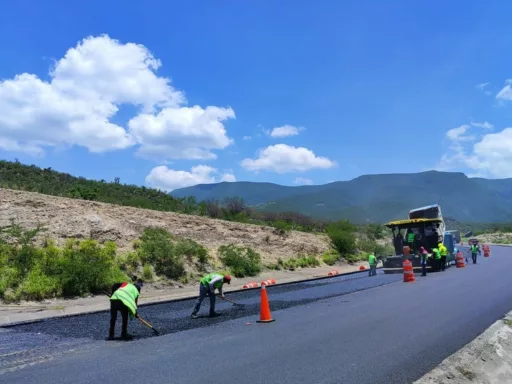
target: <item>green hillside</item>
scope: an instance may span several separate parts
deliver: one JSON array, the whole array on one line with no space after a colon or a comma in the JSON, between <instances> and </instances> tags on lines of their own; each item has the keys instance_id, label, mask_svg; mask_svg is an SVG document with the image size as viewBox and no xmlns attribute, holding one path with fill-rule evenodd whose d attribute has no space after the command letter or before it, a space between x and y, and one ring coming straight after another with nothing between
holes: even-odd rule
<instances>
[{"instance_id":1,"label":"green hillside","mask_svg":"<svg viewBox=\"0 0 512 384\"><path fill-rule=\"evenodd\" d=\"M349 181L337 182L319 186L297 187L288 187L265 183L249 183L245 182L210 184L206 189L203 185L173 191L174 196L195 195L198 200L216 199L226 194L228 189L234 195L240 196L250 204L267 211L295 211L312 217L331 220L348 219L357 223L372 222L384 222L405 217L411 208L437 203L441 204L443 214L462 222L512 222L512 179L490 180L479 178L469 178L462 173L428 171L414 174L399 174L365 175Z\"/></svg>"}]
</instances>

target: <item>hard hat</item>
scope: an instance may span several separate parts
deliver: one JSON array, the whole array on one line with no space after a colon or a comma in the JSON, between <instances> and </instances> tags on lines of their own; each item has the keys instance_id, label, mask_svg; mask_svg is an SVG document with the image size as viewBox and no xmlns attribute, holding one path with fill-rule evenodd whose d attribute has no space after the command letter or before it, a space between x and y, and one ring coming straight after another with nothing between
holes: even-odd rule
<instances>
[{"instance_id":1,"label":"hard hat","mask_svg":"<svg viewBox=\"0 0 512 384\"><path fill-rule=\"evenodd\" d=\"M228 283L229 285L231 281L231 276L229 275L225 275L224 277L224 281Z\"/></svg>"}]
</instances>

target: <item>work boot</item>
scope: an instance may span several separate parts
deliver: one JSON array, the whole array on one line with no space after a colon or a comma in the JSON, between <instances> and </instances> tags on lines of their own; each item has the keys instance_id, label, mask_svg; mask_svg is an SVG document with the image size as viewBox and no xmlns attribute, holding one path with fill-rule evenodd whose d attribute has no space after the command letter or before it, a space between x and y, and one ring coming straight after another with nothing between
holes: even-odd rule
<instances>
[{"instance_id":1,"label":"work boot","mask_svg":"<svg viewBox=\"0 0 512 384\"><path fill-rule=\"evenodd\" d=\"M133 335L126 333L127 334L122 334L121 338L126 341L130 341L133 340Z\"/></svg>"},{"instance_id":2,"label":"work boot","mask_svg":"<svg viewBox=\"0 0 512 384\"><path fill-rule=\"evenodd\" d=\"M196 313L192 313L190 316L191 319L197 319L198 317Z\"/></svg>"},{"instance_id":3,"label":"work boot","mask_svg":"<svg viewBox=\"0 0 512 384\"><path fill-rule=\"evenodd\" d=\"M221 315L220 313L214 312L210 312L209 317L217 317Z\"/></svg>"},{"instance_id":4,"label":"work boot","mask_svg":"<svg viewBox=\"0 0 512 384\"><path fill-rule=\"evenodd\" d=\"M115 338L114 331L112 330L109 331L109 336L105 339L109 341L116 339Z\"/></svg>"}]
</instances>

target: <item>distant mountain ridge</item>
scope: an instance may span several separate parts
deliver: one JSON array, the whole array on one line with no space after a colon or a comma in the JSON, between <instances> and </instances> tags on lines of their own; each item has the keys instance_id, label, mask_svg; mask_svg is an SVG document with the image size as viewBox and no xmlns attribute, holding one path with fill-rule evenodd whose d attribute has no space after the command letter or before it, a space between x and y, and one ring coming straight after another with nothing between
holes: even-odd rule
<instances>
[{"instance_id":1,"label":"distant mountain ridge","mask_svg":"<svg viewBox=\"0 0 512 384\"><path fill-rule=\"evenodd\" d=\"M177 197L193 196L199 201L212 200L222 200L227 197L236 196L243 198L248 205L268 211L295 211L314 217L334 220L347 219L357 223L372 222L384 222L407 217L409 209L431 204L440 203L444 216L463 222L512 222L512 178L500 179L468 178L464 173L452 172L426 171L418 173L398 174L363 175L349 181L340 181L322 185L308 186L286 186L270 183L248 182L225 182L214 184L203 184L172 191L171 195Z\"/></svg>"}]
</instances>

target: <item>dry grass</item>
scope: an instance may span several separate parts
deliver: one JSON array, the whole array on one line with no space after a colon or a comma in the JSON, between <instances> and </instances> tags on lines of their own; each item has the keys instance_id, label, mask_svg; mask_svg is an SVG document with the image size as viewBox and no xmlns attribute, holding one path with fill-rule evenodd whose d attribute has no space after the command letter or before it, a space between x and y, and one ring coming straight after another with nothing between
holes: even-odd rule
<instances>
[{"instance_id":1,"label":"dry grass","mask_svg":"<svg viewBox=\"0 0 512 384\"><path fill-rule=\"evenodd\" d=\"M68 238L91 238L103 242L109 240L117 242L120 251L130 251L133 247L133 241L139 237L144 228L152 226L165 228L173 235L192 239L209 249L211 255L215 258L218 247L232 243L243 246L249 246L261 254L263 263L275 263L279 259L285 260L300 256L320 256L330 248L327 236L293 231L282 236L275 229L268 227L230 222L196 216L134 208L96 202L57 197L29 192L0 189L0 226L8 225L10 219L14 219L24 227L33 227L40 222L48 228L46 234L61 244Z\"/></svg>"}]
</instances>

